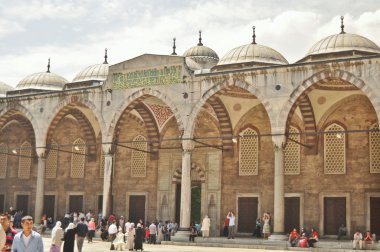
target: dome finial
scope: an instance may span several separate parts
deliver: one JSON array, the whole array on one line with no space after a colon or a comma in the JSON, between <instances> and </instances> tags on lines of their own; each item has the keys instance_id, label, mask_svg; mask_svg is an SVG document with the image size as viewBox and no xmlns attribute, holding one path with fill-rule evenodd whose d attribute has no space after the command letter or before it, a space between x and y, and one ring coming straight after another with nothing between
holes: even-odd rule
<instances>
[{"instance_id":1,"label":"dome finial","mask_svg":"<svg viewBox=\"0 0 380 252\"><path fill-rule=\"evenodd\" d=\"M198 46L203 46L202 41L202 32L203 31L199 30L199 41Z\"/></svg>"},{"instance_id":2,"label":"dome finial","mask_svg":"<svg viewBox=\"0 0 380 252\"><path fill-rule=\"evenodd\" d=\"M256 39L255 30L255 26L252 26L253 32L253 36L252 37L253 39L252 44L256 44Z\"/></svg>"},{"instance_id":3,"label":"dome finial","mask_svg":"<svg viewBox=\"0 0 380 252\"><path fill-rule=\"evenodd\" d=\"M341 21L341 27L340 25L341 29L341 34L344 34L345 33L344 28L344 16L342 16L340 17Z\"/></svg>"},{"instance_id":4,"label":"dome finial","mask_svg":"<svg viewBox=\"0 0 380 252\"><path fill-rule=\"evenodd\" d=\"M173 51L171 55L177 55L176 50L175 52L176 46L176 39L174 36L173 41Z\"/></svg>"},{"instance_id":5,"label":"dome finial","mask_svg":"<svg viewBox=\"0 0 380 252\"><path fill-rule=\"evenodd\" d=\"M47 73L50 73L50 57L48 60L47 71Z\"/></svg>"},{"instance_id":6,"label":"dome finial","mask_svg":"<svg viewBox=\"0 0 380 252\"><path fill-rule=\"evenodd\" d=\"M108 59L107 52L107 48L105 48L105 54L104 59L105 59L103 63L104 64L108 64L107 57Z\"/></svg>"}]
</instances>

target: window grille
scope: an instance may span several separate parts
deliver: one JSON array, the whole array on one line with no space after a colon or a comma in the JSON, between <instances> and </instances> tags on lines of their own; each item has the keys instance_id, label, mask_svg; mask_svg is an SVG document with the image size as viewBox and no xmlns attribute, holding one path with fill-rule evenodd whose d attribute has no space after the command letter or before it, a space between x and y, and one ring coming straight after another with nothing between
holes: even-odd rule
<instances>
[{"instance_id":1,"label":"window grille","mask_svg":"<svg viewBox=\"0 0 380 252\"><path fill-rule=\"evenodd\" d=\"M247 128L240 134L241 136L239 139L239 176L258 175L258 136L257 132L253 129Z\"/></svg>"},{"instance_id":2,"label":"window grille","mask_svg":"<svg viewBox=\"0 0 380 252\"><path fill-rule=\"evenodd\" d=\"M372 125L370 129L376 131L372 131L369 133L370 153L370 173L380 173L380 137L379 126L376 122L376 124Z\"/></svg>"},{"instance_id":3,"label":"window grille","mask_svg":"<svg viewBox=\"0 0 380 252\"><path fill-rule=\"evenodd\" d=\"M20 151L19 164L18 177L21 179L29 179L30 177L30 170L32 162L32 157L31 159L32 151L32 147L30 143L28 142L24 142L21 146Z\"/></svg>"},{"instance_id":4,"label":"window grille","mask_svg":"<svg viewBox=\"0 0 380 252\"><path fill-rule=\"evenodd\" d=\"M50 145L51 150L48 150L48 156L47 154L45 173L45 178L56 178L58 165L58 143L53 140Z\"/></svg>"},{"instance_id":5,"label":"window grille","mask_svg":"<svg viewBox=\"0 0 380 252\"><path fill-rule=\"evenodd\" d=\"M85 142L83 139L79 138L73 142L72 150L71 165L71 177L74 178L84 178L85 168L85 159L86 149Z\"/></svg>"},{"instance_id":6,"label":"window grille","mask_svg":"<svg viewBox=\"0 0 380 252\"><path fill-rule=\"evenodd\" d=\"M148 150L147 145L146 139L144 136L138 135L133 140L133 142L132 147L135 149L139 149L137 150L133 150L132 151L131 173L131 177L146 177L146 170L147 156L147 152L143 152ZM139 151L138 150L142 150L144 151Z\"/></svg>"},{"instance_id":7,"label":"window grille","mask_svg":"<svg viewBox=\"0 0 380 252\"><path fill-rule=\"evenodd\" d=\"M294 127L290 126L289 131L289 138L287 142L284 152L284 174L287 175L296 175L300 174L300 151L301 149L299 144L290 140L289 139L296 140L294 141L300 142L300 133L298 129Z\"/></svg>"},{"instance_id":8,"label":"window grille","mask_svg":"<svg viewBox=\"0 0 380 252\"><path fill-rule=\"evenodd\" d=\"M324 174L345 174L346 170L346 147L345 143L346 137L344 133L333 132L335 133L326 133L324 136ZM334 131L344 131L343 127L335 123L334 123L326 128L325 132Z\"/></svg>"},{"instance_id":9,"label":"window grille","mask_svg":"<svg viewBox=\"0 0 380 252\"><path fill-rule=\"evenodd\" d=\"M5 143L1 143L0 146L0 178L6 178L7 161L8 159L8 148L6 144Z\"/></svg>"}]
</instances>

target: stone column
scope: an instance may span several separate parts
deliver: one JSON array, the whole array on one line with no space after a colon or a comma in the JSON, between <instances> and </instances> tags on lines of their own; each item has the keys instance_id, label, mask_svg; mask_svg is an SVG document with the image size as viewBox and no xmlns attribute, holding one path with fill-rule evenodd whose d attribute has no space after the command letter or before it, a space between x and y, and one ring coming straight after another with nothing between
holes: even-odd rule
<instances>
[{"instance_id":1,"label":"stone column","mask_svg":"<svg viewBox=\"0 0 380 252\"><path fill-rule=\"evenodd\" d=\"M275 154L274 175L274 209L273 222L274 228L273 226L274 234L270 235L270 239L275 240L283 240L287 239L284 232L284 215L285 211L284 200L284 168L283 164L284 160L283 161L284 149L284 142L285 140L283 136L274 136L274 150Z\"/></svg>"},{"instance_id":2,"label":"stone column","mask_svg":"<svg viewBox=\"0 0 380 252\"><path fill-rule=\"evenodd\" d=\"M188 241L189 233L190 229L191 207L191 156L194 145L192 140L184 140L183 143L182 164L181 187L181 197L180 216L179 231L172 238L173 241Z\"/></svg>"},{"instance_id":3,"label":"stone column","mask_svg":"<svg viewBox=\"0 0 380 252\"><path fill-rule=\"evenodd\" d=\"M35 206L35 213L34 220L36 223L40 221L43 214L44 187L45 171L46 158L44 153L43 153L39 155L38 160L37 177Z\"/></svg>"},{"instance_id":4,"label":"stone column","mask_svg":"<svg viewBox=\"0 0 380 252\"><path fill-rule=\"evenodd\" d=\"M111 207L112 202L111 197L112 199L112 180L113 160L113 155L111 154L106 154L105 157L104 166L104 170L103 191L103 196L102 213L102 217L107 216L112 213L111 212L112 205Z\"/></svg>"}]
</instances>

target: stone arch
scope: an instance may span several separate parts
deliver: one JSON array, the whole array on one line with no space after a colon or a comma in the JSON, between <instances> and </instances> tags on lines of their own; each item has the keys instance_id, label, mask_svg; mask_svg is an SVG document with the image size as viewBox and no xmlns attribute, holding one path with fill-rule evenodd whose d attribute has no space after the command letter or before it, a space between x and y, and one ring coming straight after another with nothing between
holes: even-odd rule
<instances>
[{"instance_id":1,"label":"stone arch","mask_svg":"<svg viewBox=\"0 0 380 252\"><path fill-rule=\"evenodd\" d=\"M297 101L301 96L306 95L314 89L316 85L315 84L328 82L331 79L338 79L344 81L353 85L363 92L371 102L379 118L380 112L380 100L375 94L369 86L365 84L365 82L351 73L346 71L340 70L327 70L325 71L321 71L313 75L307 79L294 90L278 115L276 122L276 126L280 131L279 133L285 134L287 127L287 123L290 119L296 108Z\"/></svg>"},{"instance_id":2,"label":"stone arch","mask_svg":"<svg viewBox=\"0 0 380 252\"><path fill-rule=\"evenodd\" d=\"M221 93L225 92L222 90L228 90L234 87L237 87L245 90L254 95L263 105L269 117L270 123L273 126L274 112L272 106L269 101L269 100L265 98L263 94L255 87L246 82L238 79L232 82L225 80L215 85L209 89L205 92L203 94L200 100L194 107L189 119L191 123L190 127L187 128L184 134L186 138L191 138L194 133L194 126L195 128L194 122L204 104L209 101L209 99L221 92Z\"/></svg>"},{"instance_id":3,"label":"stone arch","mask_svg":"<svg viewBox=\"0 0 380 252\"><path fill-rule=\"evenodd\" d=\"M165 95L159 91L149 88L144 88L135 92L131 95L116 109L113 117L108 128L106 138L105 140L108 142L112 142L113 138L115 134L116 127L119 120L123 114L127 109L132 110L136 108L140 102L147 98L151 96L155 97L161 100L168 105L176 118L178 127L180 132L183 132L184 126L184 121L179 111L174 103Z\"/></svg>"},{"instance_id":4,"label":"stone arch","mask_svg":"<svg viewBox=\"0 0 380 252\"><path fill-rule=\"evenodd\" d=\"M29 137L30 136L32 148L43 146L43 144L42 143L38 141L40 134L40 133L37 121L29 111L23 106L19 104L9 104L6 109L0 112L0 130L10 121L15 120L19 122L28 132Z\"/></svg>"},{"instance_id":5,"label":"stone arch","mask_svg":"<svg viewBox=\"0 0 380 252\"><path fill-rule=\"evenodd\" d=\"M197 173L200 179L199 183L200 182L203 183L207 182L206 181L205 171L200 166L195 163L192 163L191 170L192 170ZM175 171L172 178L172 183L176 184L181 183L182 169L182 167L180 167L175 170Z\"/></svg>"},{"instance_id":6,"label":"stone arch","mask_svg":"<svg viewBox=\"0 0 380 252\"><path fill-rule=\"evenodd\" d=\"M79 104L83 105L88 108L86 105L78 102L75 103L67 102L68 101L60 103L55 109L54 112L54 116L48 125L47 134L46 132L45 142L47 146L49 141L51 141L54 134L55 130L60 122L64 118L68 115L72 115L78 122L81 128L83 129L89 157L96 159L97 153L97 144L95 131L93 126L85 114L75 106ZM91 111L94 111L94 107L92 107ZM96 120L98 119L94 113ZM91 104L90 102L86 104Z\"/></svg>"}]
</instances>

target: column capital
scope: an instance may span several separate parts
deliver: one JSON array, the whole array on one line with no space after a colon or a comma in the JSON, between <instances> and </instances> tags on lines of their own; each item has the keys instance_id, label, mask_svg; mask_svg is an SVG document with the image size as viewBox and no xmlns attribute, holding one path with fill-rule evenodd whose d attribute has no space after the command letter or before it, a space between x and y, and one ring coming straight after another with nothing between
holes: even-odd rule
<instances>
[{"instance_id":1,"label":"column capital","mask_svg":"<svg viewBox=\"0 0 380 252\"><path fill-rule=\"evenodd\" d=\"M194 149L195 145L193 140L191 139L185 139L187 140L182 140L182 147L184 152L190 152Z\"/></svg>"},{"instance_id":2,"label":"column capital","mask_svg":"<svg viewBox=\"0 0 380 252\"><path fill-rule=\"evenodd\" d=\"M283 150L285 146L286 140L286 139L285 135L274 135L273 134L272 139L274 146L275 151L280 150L280 149Z\"/></svg>"},{"instance_id":3,"label":"column capital","mask_svg":"<svg viewBox=\"0 0 380 252\"><path fill-rule=\"evenodd\" d=\"M48 150L44 147L36 147L36 153L38 157L38 159L46 159L46 150Z\"/></svg>"}]
</instances>

